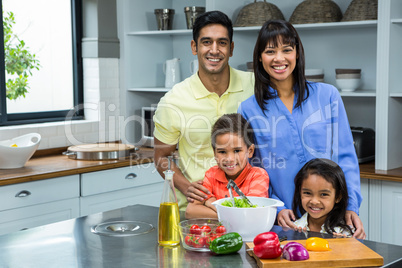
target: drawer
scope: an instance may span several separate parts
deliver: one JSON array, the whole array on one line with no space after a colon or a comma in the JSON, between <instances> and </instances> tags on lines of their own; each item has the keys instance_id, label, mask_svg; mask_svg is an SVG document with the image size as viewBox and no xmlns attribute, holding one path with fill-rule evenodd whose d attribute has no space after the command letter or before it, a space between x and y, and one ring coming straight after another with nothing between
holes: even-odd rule
<instances>
[{"instance_id":1,"label":"drawer","mask_svg":"<svg viewBox=\"0 0 402 268\"><path fill-rule=\"evenodd\" d=\"M28 206L61 200L70 198L79 197L79 175L70 175L72 176L67 176L50 179L4 186L0 187L0 211L10 209Z\"/></svg>"},{"instance_id":2,"label":"drawer","mask_svg":"<svg viewBox=\"0 0 402 268\"><path fill-rule=\"evenodd\" d=\"M153 184L163 181L163 179L156 170L153 162L148 164L138 165L128 167L118 168L95 172L81 174L81 196L86 196L109 192L119 190Z\"/></svg>"}]
</instances>

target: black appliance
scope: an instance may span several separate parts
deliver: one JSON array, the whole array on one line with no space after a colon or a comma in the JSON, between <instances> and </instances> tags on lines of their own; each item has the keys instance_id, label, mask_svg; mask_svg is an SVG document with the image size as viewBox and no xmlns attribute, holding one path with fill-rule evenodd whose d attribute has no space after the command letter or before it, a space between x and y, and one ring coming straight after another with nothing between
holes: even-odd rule
<instances>
[{"instance_id":1,"label":"black appliance","mask_svg":"<svg viewBox=\"0 0 402 268\"><path fill-rule=\"evenodd\" d=\"M374 130L370 128L358 127L351 127L352 134L353 136L354 146L356 150L357 157L360 164L363 163L373 161L375 158L375 134Z\"/></svg>"}]
</instances>

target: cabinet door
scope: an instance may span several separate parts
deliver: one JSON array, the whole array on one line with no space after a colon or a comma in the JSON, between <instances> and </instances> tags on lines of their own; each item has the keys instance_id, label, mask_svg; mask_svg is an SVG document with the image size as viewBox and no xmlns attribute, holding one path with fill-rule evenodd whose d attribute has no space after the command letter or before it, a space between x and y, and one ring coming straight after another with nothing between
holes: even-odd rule
<instances>
[{"instance_id":1,"label":"cabinet door","mask_svg":"<svg viewBox=\"0 0 402 268\"><path fill-rule=\"evenodd\" d=\"M75 198L69 199L54 202L25 207L2 211L0 213L0 234L4 234L7 233L35 227L56 222L75 218L79 216L79 197Z\"/></svg>"},{"instance_id":2,"label":"cabinet door","mask_svg":"<svg viewBox=\"0 0 402 268\"><path fill-rule=\"evenodd\" d=\"M402 183L398 182L382 181L382 223L381 228L382 236L382 240L381 242L394 244L398 245L402 245L402 229L400 228L400 224L402 221L402 215L401 211L402 205Z\"/></svg>"},{"instance_id":3,"label":"cabinet door","mask_svg":"<svg viewBox=\"0 0 402 268\"><path fill-rule=\"evenodd\" d=\"M152 184L123 190L110 192L94 195L82 197L80 202L81 208L81 216L83 216L91 214L120 208L132 205L138 204L154 206L159 206L163 187L163 181L161 182Z\"/></svg>"},{"instance_id":4,"label":"cabinet door","mask_svg":"<svg viewBox=\"0 0 402 268\"><path fill-rule=\"evenodd\" d=\"M157 183L163 182L162 178L156 170L153 162L148 164L138 165L95 172L85 173L81 175L81 196L88 196L115 191Z\"/></svg>"}]
</instances>

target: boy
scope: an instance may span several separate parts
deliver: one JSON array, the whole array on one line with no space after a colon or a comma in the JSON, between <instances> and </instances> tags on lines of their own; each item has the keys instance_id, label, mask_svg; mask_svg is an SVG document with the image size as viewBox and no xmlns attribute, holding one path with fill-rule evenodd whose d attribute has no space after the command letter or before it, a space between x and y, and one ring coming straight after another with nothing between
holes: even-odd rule
<instances>
[{"instance_id":1,"label":"boy","mask_svg":"<svg viewBox=\"0 0 402 268\"><path fill-rule=\"evenodd\" d=\"M196 201L188 204L186 211L186 218L217 218L216 208L212 204L215 200L227 197L229 197L229 191L226 187L229 180L232 179L246 196L251 196L268 197L269 179L267 172L263 169L258 167L252 167L247 160L252 157L254 152L253 134L249 123L239 114L226 114L219 118L212 127L211 136L211 142L215 158L217 165L210 168L205 174L203 185L209 190L210 194L205 201ZM233 196L239 196L234 191Z\"/></svg>"}]
</instances>

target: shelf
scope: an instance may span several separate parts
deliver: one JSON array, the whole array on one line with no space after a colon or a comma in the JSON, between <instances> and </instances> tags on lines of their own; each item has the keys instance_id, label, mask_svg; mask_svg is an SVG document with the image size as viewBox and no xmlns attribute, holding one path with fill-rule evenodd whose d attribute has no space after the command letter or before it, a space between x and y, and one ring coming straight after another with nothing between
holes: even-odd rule
<instances>
[{"instance_id":1,"label":"shelf","mask_svg":"<svg viewBox=\"0 0 402 268\"><path fill-rule=\"evenodd\" d=\"M307 30L336 29L340 29L361 28L372 27L377 26L377 20L368 20L366 21L361 21L341 22L325 23L303 24L295 24L294 26L296 29ZM177 30L165 30L157 31L159 30L145 31L135 31L126 33L129 36L144 36L175 35L192 35L192 29L179 29ZM234 32L246 32L259 31L261 28L261 26L252 26L248 27L233 27ZM393 21L399 21L398 19Z\"/></svg>"},{"instance_id":2,"label":"shelf","mask_svg":"<svg viewBox=\"0 0 402 268\"><path fill-rule=\"evenodd\" d=\"M375 90L355 90L357 91L349 92L344 92L340 91L340 95L343 97L376 97L376 93Z\"/></svg>"},{"instance_id":3,"label":"shelf","mask_svg":"<svg viewBox=\"0 0 402 268\"><path fill-rule=\"evenodd\" d=\"M391 19L391 23L398 24L402 24L402 19Z\"/></svg>"},{"instance_id":4,"label":"shelf","mask_svg":"<svg viewBox=\"0 0 402 268\"><path fill-rule=\"evenodd\" d=\"M390 97L402 97L402 92L398 92L400 93L390 93Z\"/></svg>"},{"instance_id":5,"label":"shelf","mask_svg":"<svg viewBox=\"0 0 402 268\"><path fill-rule=\"evenodd\" d=\"M154 87L150 87L148 88L129 88L128 91L137 92L168 92L171 88Z\"/></svg>"},{"instance_id":6,"label":"shelf","mask_svg":"<svg viewBox=\"0 0 402 268\"><path fill-rule=\"evenodd\" d=\"M130 36L148 36L153 35L157 36L162 35L190 35L192 34L192 30L186 29L182 29L180 30L163 30L157 31L159 30L145 31L140 31L128 32L127 35Z\"/></svg>"}]
</instances>

